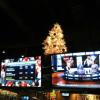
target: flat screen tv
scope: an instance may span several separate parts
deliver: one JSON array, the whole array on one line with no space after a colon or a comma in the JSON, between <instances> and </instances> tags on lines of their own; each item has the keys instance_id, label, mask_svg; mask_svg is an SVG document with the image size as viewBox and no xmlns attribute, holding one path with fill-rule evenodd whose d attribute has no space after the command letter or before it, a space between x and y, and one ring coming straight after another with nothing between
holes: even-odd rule
<instances>
[{"instance_id":1,"label":"flat screen tv","mask_svg":"<svg viewBox=\"0 0 100 100\"><path fill-rule=\"evenodd\" d=\"M100 51L93 51L91 52L81 52L71 53L57 54L51 55L51 59L52 73L52 83L53 87L59 87L76 88L100 88Z\"/></svg>"},{"instance_id":2,"label":"flat screen tv","mask_svg":"<svg viewBox=\"0 0 100 100\"><path fill-rule=\"evenodd\" d=\"M0 84L1 86L12 87L41 87L41 56L36 56L34 57L23 57L17 58L19 57L13 58L4 59L1 61L0 76Z\"/></svg>"}]
</instances>

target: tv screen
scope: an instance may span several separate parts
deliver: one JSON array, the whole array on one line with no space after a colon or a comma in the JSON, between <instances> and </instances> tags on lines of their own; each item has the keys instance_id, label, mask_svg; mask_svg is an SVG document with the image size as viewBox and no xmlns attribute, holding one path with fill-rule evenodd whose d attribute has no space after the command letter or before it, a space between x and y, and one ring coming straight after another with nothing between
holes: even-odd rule
<instances>
[{"instance_id":1,"label":"tv screen","mask_svg":"<svg viewBox=\"0 0 100 100\"><path fill-rule=\"evenodd\" d=\"M100 88L100 51L93 51L91 52L79 52L73 53L57 54L51 55L51 59L52 73L52 85L55 87L60 87L77 88Z\"/></svg>"},{"instance_id":2,"label":"tv screen","mask_svg":"<svg viewBox=\"0 0 100 100\"><path fill-rule=\"evenodd\" d=\"M1 61L0 76L0 84L1 86L12 87L41 87L41 56L36 56L34 57L24 57L18 58L18 57L16 58L4 59Z\"/></svg>"}]
</instances>

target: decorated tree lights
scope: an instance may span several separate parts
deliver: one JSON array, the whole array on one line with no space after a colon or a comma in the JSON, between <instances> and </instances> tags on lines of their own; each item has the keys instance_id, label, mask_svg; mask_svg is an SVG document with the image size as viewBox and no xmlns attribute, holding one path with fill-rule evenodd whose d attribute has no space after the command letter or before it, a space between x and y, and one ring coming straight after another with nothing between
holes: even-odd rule
<instances>
[{"instance_id":1,"label":"decorated tree lights","mask_svg":"<svg viewBox=\"0 0 100 100\"><path fill-rule=\"evenodd\" d=\"M49 36L47 36L47 37L43 42L44 48L43 46L44 51L44 55L54 54L67 52L67 48L65 44L66 44L64 40L64 37L63 32L59 24L57 22L56 25L55 23L53 27L49 32Z\"/></svg>"}]
</instances>

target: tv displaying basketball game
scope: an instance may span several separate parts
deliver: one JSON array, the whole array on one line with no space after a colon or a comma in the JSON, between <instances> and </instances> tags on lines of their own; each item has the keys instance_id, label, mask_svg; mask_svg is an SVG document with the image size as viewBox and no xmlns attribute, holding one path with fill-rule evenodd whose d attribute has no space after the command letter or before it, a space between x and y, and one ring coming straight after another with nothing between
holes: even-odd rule
<instances>
[{"instance_id":1,"label":"tv displaying basketball game","mask_svg":"<svg viewBox=\"0 0 100 100\"><path fill-rule=\"evenodd\" d=\"M52 75L52 85L55 87L60 87L77 88L100 88L100 51L92 51L90 52L79 52L71 53L57 54L51 55L51 59Z\"/></svg>"},{"instance_id":2,"label":"tv displaying basketball game","mask_svg":"<svg viewBox=\"0 0 100 100\"><path fill-rule=\"evenodd\" d=\"M1 86L12 87L41 87L41 56L37 56L33 57L19 57L3 59L1 62L0 69L0 84Z\"/></svg>"}]
</instances>

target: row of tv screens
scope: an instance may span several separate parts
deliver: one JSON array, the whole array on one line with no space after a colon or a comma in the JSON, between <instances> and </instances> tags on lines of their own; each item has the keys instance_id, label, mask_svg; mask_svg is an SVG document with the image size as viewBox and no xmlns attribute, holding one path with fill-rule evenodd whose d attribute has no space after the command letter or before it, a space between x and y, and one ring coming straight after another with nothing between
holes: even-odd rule
<instances>
[{"instance_id":1,"label":"row of tv screens","mask_svg":"<svg viewBox=\"0 0 100 100\"><path fill-rule=\"evenodd\" d=\"M46 67L50 66L51 70L51 78L47 80L51 80L51 86L53 87L57 87L76 88L100 88L100 51L93 51L91 52L83 52L71 53L55 54L49 55L50 57L50 61ZM40 55L41 56L27 57L20 57L1 59L0 78L0 86L3 87L3 86L8 87L42 87L42 75L43 77L42 70L43 63L42 60L42 56ZM46 62L47 58L44 62Z\"/></svg>"}]
</instances>

